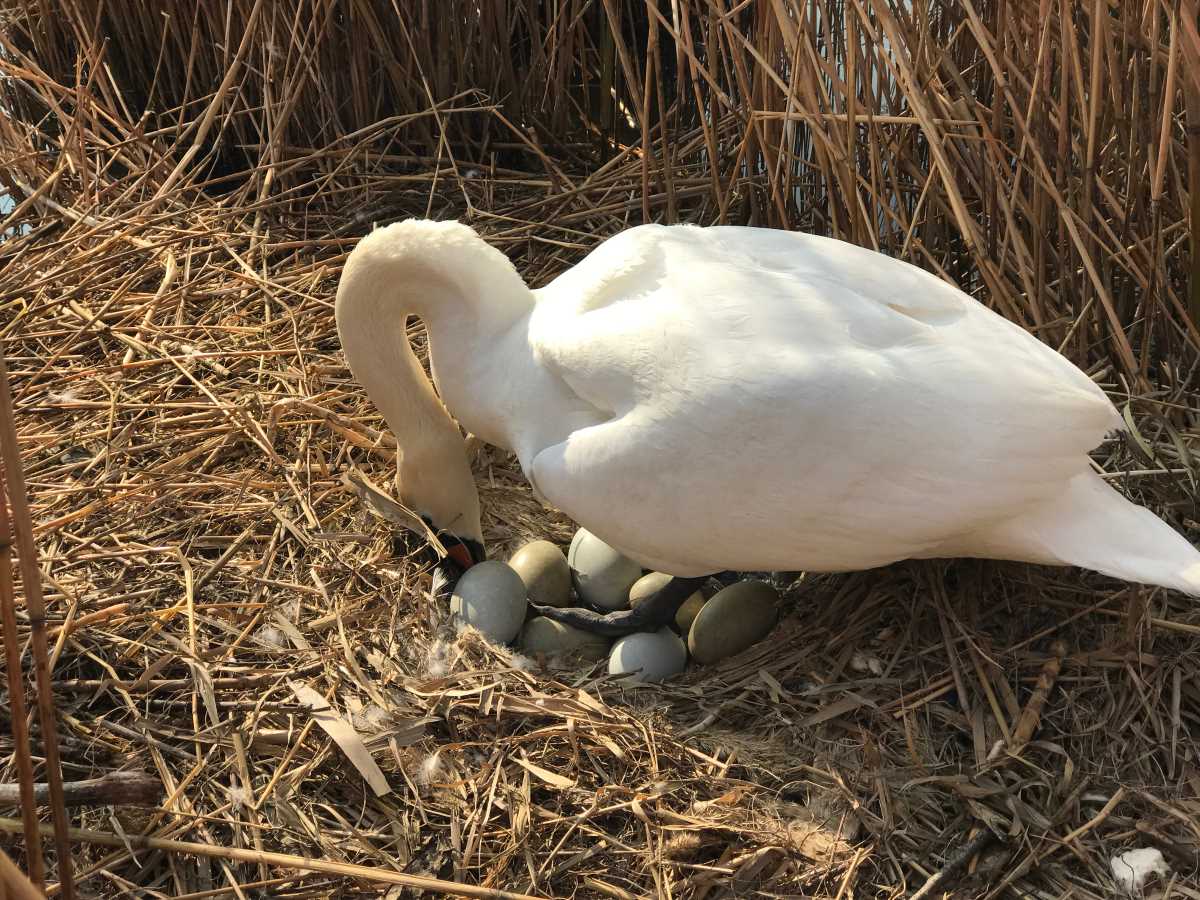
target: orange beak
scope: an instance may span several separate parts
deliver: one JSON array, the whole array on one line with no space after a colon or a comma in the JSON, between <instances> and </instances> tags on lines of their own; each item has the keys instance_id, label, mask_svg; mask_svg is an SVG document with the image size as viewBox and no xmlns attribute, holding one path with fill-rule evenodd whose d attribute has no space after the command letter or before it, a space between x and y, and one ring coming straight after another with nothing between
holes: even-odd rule
<instances>
[{"instance_id":1,"label":"orange beak","mask_svg":"<svg viewBox=\"0 0 1200 900\"><path fill-rule=\"evenodd\" d=\"M464 543L456 543L446 548L448 556L456 562L464 571L473 565L474 561L468 548Z\"/></svg>"}]
</instances>

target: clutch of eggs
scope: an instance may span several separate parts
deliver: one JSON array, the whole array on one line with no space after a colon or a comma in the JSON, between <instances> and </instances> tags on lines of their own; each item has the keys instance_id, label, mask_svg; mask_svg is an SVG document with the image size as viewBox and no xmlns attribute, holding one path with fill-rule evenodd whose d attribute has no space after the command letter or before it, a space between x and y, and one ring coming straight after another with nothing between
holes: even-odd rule
<instances>
[{"instance_id":1,"label":"clutch of eggs","mask_svg":"<svg viewBox=\"0 0 1200 900\"><path fill-rule=\"evenodd\" d=\"M626 636L616 641L530 613L529 602L552 607L584 606L603 613L639 605L670 581L669 574L649 572L583 528L578 530L566 555L554 544L543 539L523 545L508 562L486 561L468 569L454 588L450 612L460 622L472 625L496 643L516 642L522 651L543 660L564 664L595 663L607 657L609 673L644 681L660 681L683 672L689 658L707 665L740 652L763 639L777 623L778 594L770 584L751 579L730 585L706 600L699 590L686 600L677 612L673 626Z\"/></svg>"}]
</instances>

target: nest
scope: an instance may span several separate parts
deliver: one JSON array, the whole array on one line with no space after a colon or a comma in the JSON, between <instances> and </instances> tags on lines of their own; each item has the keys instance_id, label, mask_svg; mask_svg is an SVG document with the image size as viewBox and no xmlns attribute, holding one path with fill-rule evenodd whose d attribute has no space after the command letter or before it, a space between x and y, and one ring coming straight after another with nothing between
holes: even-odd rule
<instances>
[{"instance_id":1,"label":"nest","mask_svg":"<svg viewBox=\"0 0 1200 900\"><path fill-rule=\"evenodd\" d=\"M1107 443L1095 461L1120 487L1194 537L1194 326L1185 314L1186 226L1182 125L1148 104L1120 127L1163 139L1156 208L1144 209L1137 140L1089 143L1087 107L1069 107L1068 132L1099 159L1089 200L1054 192L1057 132L1003 123L1003 155L982 140L1002 116L979 101L992 83L978 53L998 37L953 3L909 20L876 3L851 25L860 80L881 86L847 164L845 106L777 74L781 46L814 67L829 45L815 18L777 18L761 3L717 20L706 6L681 2L682 26L651 3L622 25L616 5L548 22L513 13L531 35L522 65L607 77L609 95L580 94L567 125L545 118L519 72L480 87L472 51L504 31L492 20L469 30L470 8L425 31L405 18L408 51L392 57L429 75L385 82L394 117L379 115L370 84L338 68L349 45L359 66L395 35L375 27L391 4L353 21L332 15L324 37L292 32L282 4L230 4L231 44L207 34L225 15L191 18L196 53L179 53L160 19L68 2L53 23L32 6L11 12L0 58L14 115L0 119L0 167L13 204L0 250L0 319L44 585L64 779L71 783L123 770L153 779L151 804L72 808L74 881L94 896L345 896L424 886L482 896L895 896L953 886L965 896L1108 896L1111 856L1130 847L1157 846L1171 863L1174 896L1192 896L1200 836L1200 615L1189 600L1075 571L973 561L910 563L848 576L787 576L781 625L744 654L656 687L625 684L592 669L555 669L451 628L422 565L340 480L353 464L377 484L390 484L394 445L340 356L330 305L344 256L372 223L413 215L467 219L541 285L604 237L647 217L799 225L875 243L957 280L1069 353L1122 402L1137 439L1132 451ZM568 542L575 525L534 500L512 457L482 446L474 456L490 555L502 558L529 538ZM1146 47L1109 22L1100 61L1164 75L1171 23ZM1041 26L1027 10L1013 19L1007 53L1036 53ZM1032 61L1018 56L1008 88L1028 111ZM866 51L887 37L916 82ZM922 30L955 39L944 57L928 52ZM804 135L783 129L785 109L804 114ZM177 105L136 103L175 90ZM18 607L21 640L32 624Z\"/></svg>"}]
</instances>

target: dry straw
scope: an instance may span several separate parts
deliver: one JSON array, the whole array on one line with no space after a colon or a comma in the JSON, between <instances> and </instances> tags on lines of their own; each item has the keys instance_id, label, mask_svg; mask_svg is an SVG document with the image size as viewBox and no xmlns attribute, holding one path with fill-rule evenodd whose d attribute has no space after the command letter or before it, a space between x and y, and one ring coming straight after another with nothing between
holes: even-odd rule
<instances>
[{"instance_id":1,"label":"dry straw","mask_svg":"<svg viewBox=\"0 0 1200 900\"><path fill-rule=\"evenodd\" d=\"M73 860L82 891L105 896L320 896L436 878L441 889L551 896L903 896L957 889L968 895L1109 897L1113 853L1152 844L1171 862L1178 897L1196 877L1200 806L1200 616L1190 601L1073 571L978 563L904 565L848 576L789 579L784 620L766 644L661 688L628 688L587 671L554 671L449 629L425 573L342 481L351 470L388 485L394 445L341 359L330 304L344 255L373 224L413 215L469 220L541 285L610 233L647 219L805 228L875 247L950 278L1082 365L1122 407L1136 440L1102 447L1094 460L1112 481L1194 537L1200 166L1200 44L1195 2L652 0L410 4L363 0L149 4L124 0L9 3L0 25L0 178L12 202L0 248L0 319L37 549L66 799L92 798L78 783L129 771L158 783L149 807L73 805ZM572 524L534 501L511 457L478 447L474 456L493 557L532 537L569 540ZM36 651L39 612L22 591L7 636ZM18 783L19 748L0 738L4 782ZM374 791L360 772L369 757L384 780ZM17 839L8 848L23 867L35 859ZM0 715L23 719L14 694Z\"/></svg>"}]
</instances>

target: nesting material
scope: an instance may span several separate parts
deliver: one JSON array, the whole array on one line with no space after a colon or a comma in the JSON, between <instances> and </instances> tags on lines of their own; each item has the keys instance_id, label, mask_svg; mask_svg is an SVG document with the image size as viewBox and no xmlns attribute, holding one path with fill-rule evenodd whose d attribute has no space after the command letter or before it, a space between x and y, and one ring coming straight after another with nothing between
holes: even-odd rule
<instances>
[{"instance_id":1,"label":"nesting material","mask_svg":"<svg viewBox=\"0 0 1200 900\"><path fill-rule=\"evenodd\" d=\"M579 529L573 538L567 557L576 590L583 601L587 604L603 610L616 610L628 606L630 589L643 574L640 566L585 529Z\"/></svg>"},{"instance_id":2,"label":"nesting material","mask_svg":"<svg viewBox=\"0 0 1200 900\"><path fill-rule=\"evenodd\" d=\"M527 609L525 586L520 577L505 563L493 560L477 564L466 571L455 586L451 600L451 612L458 621L474 626L497 643L507 643L517 636L524 622Z\"/></svg>"}]
</instances>

